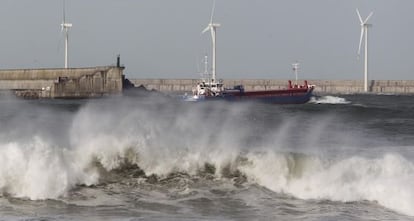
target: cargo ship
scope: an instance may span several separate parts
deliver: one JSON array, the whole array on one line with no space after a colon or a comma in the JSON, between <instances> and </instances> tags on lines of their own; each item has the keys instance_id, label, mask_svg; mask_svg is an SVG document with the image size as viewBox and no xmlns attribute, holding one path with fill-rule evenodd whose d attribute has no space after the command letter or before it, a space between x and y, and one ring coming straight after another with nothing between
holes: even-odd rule
<instances>
[{"instance_id":1,"label":"cargo ship","mask_svg":"<svg viewBox=\"0 0 414 221\"><path fill-rule=\"evenodd\" d=\"M303 85L294 84L293 86L291 81L288 81L288 85L286 89L270 90L264 90L246 91L242 85L238 85L231 88L225 88L222 82L215 83L214 81L209 82L201 81L197 85L193 90L193 94L191 96L185 95L183 100L189 101L193 101L197 102L202 101L221 100L230 101L252 101L268 103L275 104L300 104L307 103L311 99L313 90L314 90L314 85L310 85L305 80Z\"/></svg>"}]
</instances>

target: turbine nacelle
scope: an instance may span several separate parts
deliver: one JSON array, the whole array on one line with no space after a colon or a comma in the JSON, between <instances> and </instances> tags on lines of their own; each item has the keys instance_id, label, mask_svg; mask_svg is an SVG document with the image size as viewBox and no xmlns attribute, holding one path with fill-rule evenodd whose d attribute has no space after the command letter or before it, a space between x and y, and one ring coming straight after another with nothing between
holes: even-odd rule
<instances>
[{"instance_id":1,"label":"turbine nacelle","mask_svg":"<svg viewBox=\"0 0 414 221\"><path fill-rule=\"evenodd\" d=\"M208 26L201 32L203 33L208 32L206 31L214 29L222 26L220 25L222 24L215 23L212 23L208 24Z\"/></svg>"},{"instance_id":2,"label":"turbine nacelle","mask_svg":"<svg viewBox=\"0 0 414 221\"><path fill-rule=\"evenodd\" d=\"M70 23L62 23L61 25L61 29L63 32L64 28L66 30L70 28L72 28L72 24Z\"/></svg>"},{"instance_id":3,"label":"turbine nacelle","mask_svg":"<svg viewBox=\"0 0 414 221\"><path fill-rule=\"evenodd\" d=\"M217 28L221 26L221 24L215 23L208 25L212 27L214 28Z\"/></svg>"},{"instance_id":4,"label":"turbine nacelle","mask_svg":"<svg viewBox=\"0 0 414 221\"><path fill-rule=\"evenodd\" d=\"M63 23L60 25L64 28L71 28L72 26L72 24L70 23Z\"/></svg>"}]
</instances>

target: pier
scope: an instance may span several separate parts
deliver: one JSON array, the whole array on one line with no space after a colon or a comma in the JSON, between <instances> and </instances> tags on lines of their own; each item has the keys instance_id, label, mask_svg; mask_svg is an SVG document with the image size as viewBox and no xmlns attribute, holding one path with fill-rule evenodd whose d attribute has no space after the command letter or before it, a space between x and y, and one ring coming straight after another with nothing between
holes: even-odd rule
<instances>
[{"instance_id":1,"label":"pier","mask_svg":"<svg viewBox=\"0 0 414 221\"><path fill-rule=\"evenodd\" d=\"M114 66L107 66L80 68L32 69L14 69L0 70L0 91L12 91L17 97L32 98L89 98L100 97L112 94L121 94L125 85L125 77L123 74L124 67L118 65ZM197 83L201 79L128 79L136 87L142 86L149 90L155 90L167 93L191 93ZM315 80L309 79L308 83L315 86L314 94L357 94L364 93L364 84L363 80ZM375 94L414 94L414 80L370 80L368 86L368 92ZM224 79L223 82L226 87L232 87L236 85L244 85L245 90L267 90L282 89L286 88L289 80L259 79Z\"/></svg>"},{"instance_id":2,"label":"pier","mask_svg":"<svg viewBox=\"0 0 414 221\"><path fill-rule=\"evenodd\" d=\"M118 94L122 93L123 83L123 73L124 67L116 66L103 66L101 67L78 68L38 69L18 69L0 70L0 90L7 91L13 91L17 96L27 98L85 98L100 97L109 94Z\"/></svg>"}]
</instances>

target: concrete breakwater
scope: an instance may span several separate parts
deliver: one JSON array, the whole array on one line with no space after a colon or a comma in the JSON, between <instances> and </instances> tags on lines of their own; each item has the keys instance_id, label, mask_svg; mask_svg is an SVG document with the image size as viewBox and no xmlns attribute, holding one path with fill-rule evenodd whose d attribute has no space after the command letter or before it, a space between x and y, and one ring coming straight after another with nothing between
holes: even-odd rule
<instances>
[{"instance_id":1,"label":"concrete breakwater","mask_svg":"<svg viewBox=\"0 0 414 221\"><path fill-rule=\"evenodd\" d=\"M143 86L150 90L155 90L163 92L190 93L198 82L201 81L198 79L132 79L131 81L136 87ZM315 94L347 94L364 93L363 80L308 80L308 84L315 85ZM414 80L371 80L369 83L369 92L380 94L414 94ZM223 82L226 87L231 87L242 84L246 90L262 90L281 89L286 88L288 84L288 80L277 80L255 79L246 80L234 79L224 79ZM298 84L303 84L303 81L298 81Z\"/></svg>"},{"instance_id":2,"label":"concrete breakwater","mask_svg":"<svg viewBox=\"0 0 414 221\"><path fill-rule=\"evenodd\" d=\"M102 66L102 67L55 69L22 69L0 70L0 90L12 91L18 96L28 98L80 98L99 97L108 94L122 93L123 83L123 67L117 66Z\"/></svg>"}]
</instances>

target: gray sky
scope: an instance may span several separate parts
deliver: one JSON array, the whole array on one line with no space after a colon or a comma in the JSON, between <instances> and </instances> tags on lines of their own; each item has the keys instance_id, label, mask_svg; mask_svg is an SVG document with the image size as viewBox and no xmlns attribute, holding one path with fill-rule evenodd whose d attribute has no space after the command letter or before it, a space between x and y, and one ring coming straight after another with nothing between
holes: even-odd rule
<instances>
[{"instance_id":1,"label":"gray sky","mask_svg":"<svg viewBox=\"0 0 414 221\"><path fill-rule=\"evenodd\" d=\"M414 79L414 12L414 0L217 0L214 20L222 25L217 32L217 78L249 78L288 79L294 77L291 65L296 59L301 63L300 78L315 79L363 79L363 59L357 60L357 53L360 31L359 21L355 11L358 6L363 18L374 10L374 14L370 21L374 26L369 30L370 79ZM201 36L201 32L209 22L212 4L212 0L66 0L67 21L73 23L73 27L70 31L69 58L69 66L77 67L115 64L116 54L121 54L122 63L126 66L125 74L130 78L199 78L198 72L203 71L203 56L211 53L211 38L209 32ZM2 0L0 10L0 68L64 67L64 39L60 29L62 18L62 0Z\"/></svg>"}]
</instances>

